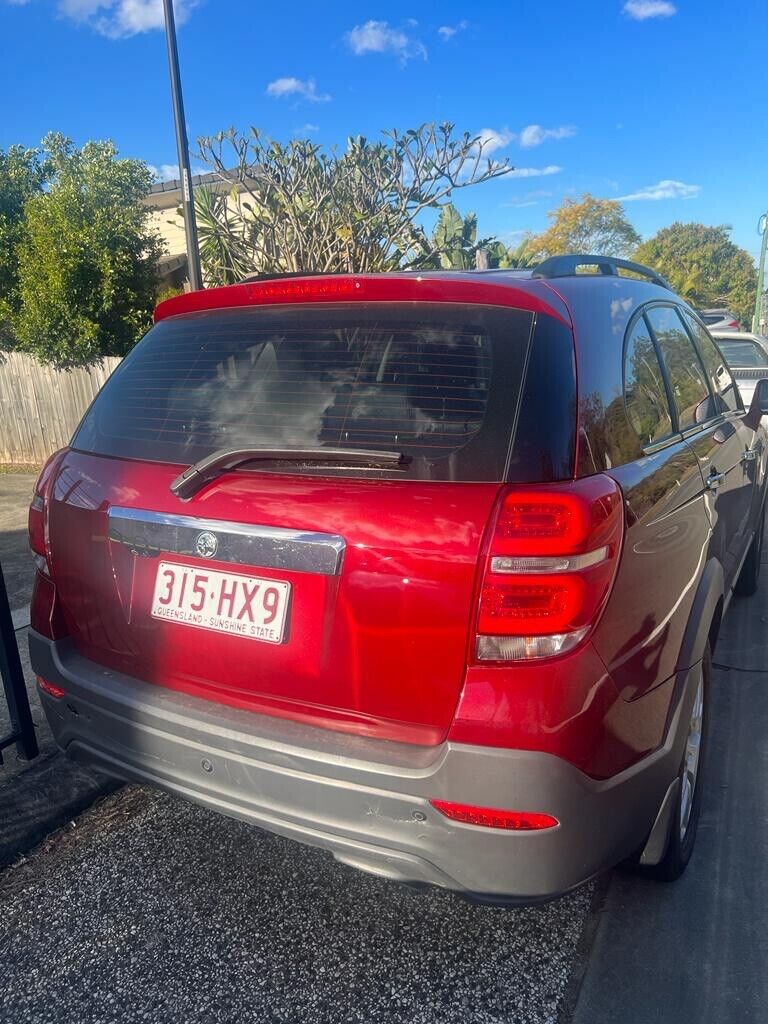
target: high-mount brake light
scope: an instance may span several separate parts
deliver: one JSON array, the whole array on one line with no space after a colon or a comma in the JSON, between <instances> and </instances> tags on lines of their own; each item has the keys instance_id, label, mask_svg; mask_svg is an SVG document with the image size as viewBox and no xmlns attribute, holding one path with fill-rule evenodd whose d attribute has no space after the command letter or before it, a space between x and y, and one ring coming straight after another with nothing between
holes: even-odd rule
<instances>
[{"instance_id":1,"label":"high-mount brake light","mask_svg":"<svg viewBox=\"0 0 768 1024\"><path fill-rule=\"evenodd\" d=\"M482 661L521 661L555 656L571 650L583 640L600 615L611 588L618 563L624 527L622 500L618 485L609 477L601 475L570 483L507 489L498 509L486 561L477 622L476 657Z\"/></svg>"},{"instance_id":2,"label":"high-mount brake light","mask_svg":"<svg viewBox=\"0 0 768 1024\"><path fill-rule=\"evenodd\" d=\"M287 278L280 280L270 280L249 282L248 286L255 301L266 299L272 300L281 298L296 299L330 296L349 297L361 288L359 280L345 276L337 278L323 276L315 278Z\"/></svg>"},{"instance_id":3,"label":"high-mount brake light","mask_svg":"<svg viewBox=\"0 0 768 1024\"><path fill-rule=\"evenodd\" d=\"M559 826L558 819L546 813L487 808L441 800L430 800L431 805L449 819L462 823L483 827L516 831L539 831Z\"/></svg>"}]
</instances>

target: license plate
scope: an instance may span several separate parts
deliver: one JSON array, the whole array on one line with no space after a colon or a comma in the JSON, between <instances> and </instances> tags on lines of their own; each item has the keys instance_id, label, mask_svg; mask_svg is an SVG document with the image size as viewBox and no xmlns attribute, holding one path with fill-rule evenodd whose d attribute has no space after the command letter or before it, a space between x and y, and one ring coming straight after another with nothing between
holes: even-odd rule
<instances>
[{"instance_id":1,"label":"license plate","mask_svg":"<svg viewBox=\"0 0 768 1024\"><path fill-rule=\"evenodd\" d=\"M156 618L276 644L282 643L291 587L289 583L238 574L227 573L163 561L159 565L155 582L151 614Z\"/></svg>"}]
</instances>

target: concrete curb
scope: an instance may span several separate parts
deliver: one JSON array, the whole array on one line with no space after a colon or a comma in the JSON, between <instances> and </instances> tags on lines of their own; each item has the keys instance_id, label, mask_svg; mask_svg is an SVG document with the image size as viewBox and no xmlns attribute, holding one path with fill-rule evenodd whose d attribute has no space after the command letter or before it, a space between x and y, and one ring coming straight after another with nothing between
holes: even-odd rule
<instances>
[{"instance_id":1,"label":"concrete curb","mask_svg":"<svg viewBox=\"0 0 768 1024\"><path fill-rule=\"evenodd\" d=\"M119 781L76 764L59 751L47 756L42 756L0 788L0 868L7 866L36 845L50 833L59 828L89 806L100 796L110 793L121 785Z\"/></svg>"}]
</instances>

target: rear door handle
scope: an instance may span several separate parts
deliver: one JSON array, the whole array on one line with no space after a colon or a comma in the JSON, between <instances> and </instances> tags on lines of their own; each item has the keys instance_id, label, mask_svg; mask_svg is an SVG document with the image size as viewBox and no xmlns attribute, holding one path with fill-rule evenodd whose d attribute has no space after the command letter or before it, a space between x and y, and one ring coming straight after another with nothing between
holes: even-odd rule
<instances>
[{"instance_id":1,"label":"rear door handle","mask_svg":"<svg viewBox=\"0 0 768 1024\"><path fill-rule=\"evenodd\" d=\"M712 470L706 480L706 485L709 490L713 491L717 491L725 479L725 473L720 473L715 470Z\"/></svg>"}]
</instances>

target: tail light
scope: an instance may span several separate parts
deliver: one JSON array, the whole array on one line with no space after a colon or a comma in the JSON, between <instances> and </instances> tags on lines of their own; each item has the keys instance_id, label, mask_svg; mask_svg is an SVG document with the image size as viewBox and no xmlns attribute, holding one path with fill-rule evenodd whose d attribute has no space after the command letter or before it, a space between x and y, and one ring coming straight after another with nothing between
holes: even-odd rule
<instances>
[{"instance_id":1,"label":"tail light","mask_svg":"<svg viewBox=\"0 0 768 1024\"><path fill-rule=\"evenodd\" d=\"M57 640L66 635L67 631L57 597L56 588L51 577L47 528L47 518L50 493L57 470L65 451L61 450L53 454L46 463L37 481L28 516L29 541L38 571L35 578L30 609L31 628L50 639Z\"/></svg>"},{"instance_id":2,"label":"tail light","mask_svg":"<svg viewBox=\"0 0 768 1024\"><path fill-rule=\"evenodd\" d=\"M46 505L49 491L55 476L55 472L63 454L63 449L53 454L44 465L36 484L28 515L28 524L29 542L38 570L46 575L50 575L48 559L46 528Z\"/></svg>"},{"instance_id":3,"label":"tail light","mask_svg":"<svg viewBox=\"0 0 768 1024\"><path fill-rule=\"evenodd\" d=\"M621 492L617 484L607 476L600 475L569 484L545 485L525 489L509 488L498 508L484 567L477 624L476 653L478 660L514 661L548 657L567 652L583 640L600 615L609 594L615 576L623 535L624 521Z\"/></svg>"}]
</instances>

